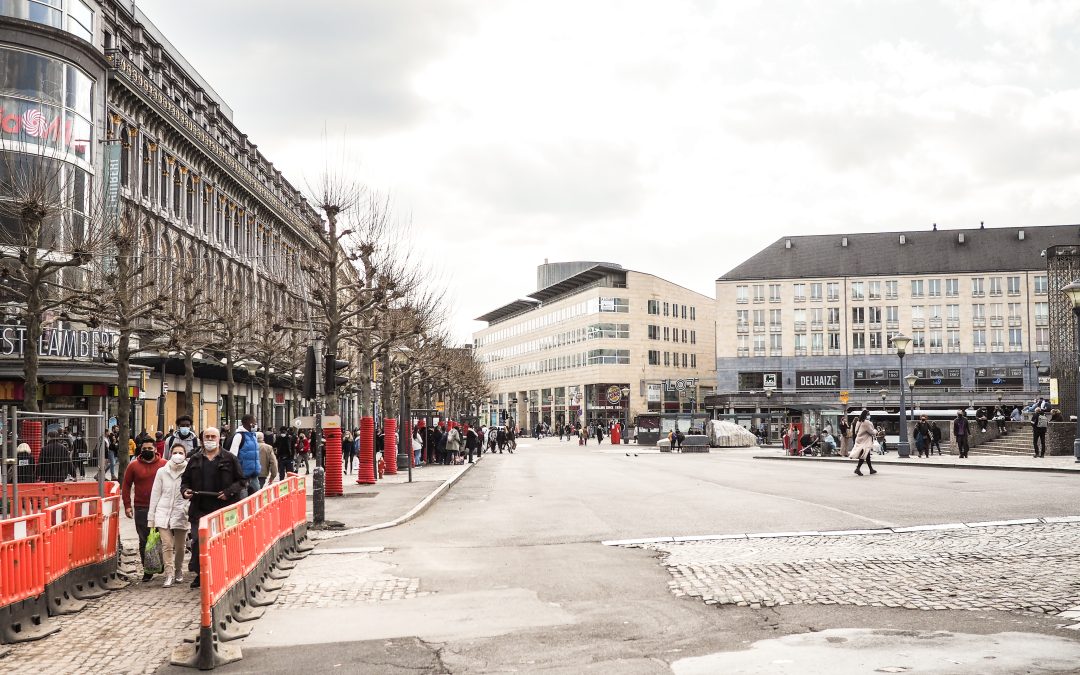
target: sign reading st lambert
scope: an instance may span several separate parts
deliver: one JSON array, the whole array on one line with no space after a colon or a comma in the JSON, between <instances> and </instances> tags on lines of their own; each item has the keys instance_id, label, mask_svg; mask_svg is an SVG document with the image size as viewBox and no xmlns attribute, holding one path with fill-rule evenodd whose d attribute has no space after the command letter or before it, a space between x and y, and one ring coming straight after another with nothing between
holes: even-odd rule
<instances>
[{"instance_id":1,"label":"sign reading st lambert","mask_svg":"<svg viewBox=\"0 0 1080 675\"><path fill-rule=\"evenodd\" d=\"M118 337L118 333L102 330L78 329L57 329L45 328L37 344L38 356L76 360L91 360L99 358L104 352L112 352ZM0 325L0 357L22 356L27 350L26 326Z\"/></svg>"}]
</instances>

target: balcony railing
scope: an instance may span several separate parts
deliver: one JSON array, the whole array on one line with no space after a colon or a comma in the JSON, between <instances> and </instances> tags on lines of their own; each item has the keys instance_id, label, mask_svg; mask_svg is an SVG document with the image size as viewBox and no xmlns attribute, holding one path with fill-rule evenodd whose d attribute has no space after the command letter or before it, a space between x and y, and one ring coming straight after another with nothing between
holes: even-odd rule
<instances>
[{"instance_id":1,"label":"balcony railing","mask_svg":"<svg viewBox=\"0 0 1080 675\"><path fill-rule=\"evenodd\" d=\"M743 348L741 348L737 350L737 356L741 357L745 357L749 356L749 349Z\"/></svg>"},{"instance_id":2,"label":"balcony railing","mask_svg":"<svg viewBox=\"0 0 1080 675\"><path fill-rule=\"evenodd\" d=\"M818 331L823 330L823 322L819 321L811 321L811 330Z\"/></svg>"},{"instance_id":3,"label":"balcony railing","mask_svg":"<svg viewBox=\"0 0 1080 675\"><path fill-rule=\"evenodd\" d=\"M755 349L754 352L754 356L761 357L765 356L766 353L764 349Z\"/></svg>"},{"instance_id":4,"label":"balcony railing","mask_svg":"<svg viewBox=\"0 0 1080 675\"><path fill-rule=\"evenodd\" d=\"M795 355L798 356L806 356L807 354L807 349L805 348L796 348L795 351Z\"/></svg>"},{"instance_id":5,"label":"balcony railing","mask_svg":"<svg viewBox=\"0 0 1080 675\"><path fill-rule=\"evenodd\" d=\"M1020 326L1022 322L1022 318L1017 316L1010 316L1008 319L1009 326Z\"/></svg>"},{"instance_id":6,"label":"balcony railing","mask_svg":"<svg viewBox=\"0 0 1080 675\"><path fill-rule=\"evenodd\" d=\"M770 324L769 329L769 333L780 333L784 330L781 324Z\"/></svg>"},{"instance_id":7,"label":"balcony railing","mask_svg":"<svg viewBox=\"0 0 1080 675\"><path fill-rule=\"evenodd\" d=\"M794 322L794 331L797 333L805 333L807 329L806 322Z\"/></svg>"},{"instance_id":8,"label":"balcony railing","mask_svg":"<svg viewBox=\"0 0 1080 675\"><path fill-rule=\"evenodd\" d=\"M782 349L772 348L770 350L770 356L772 356L777 357L782 356Z\"/></svg>"},{"instance_id":9,"label":"balcony railing","mask_svg":"<svg viewBox=\"0 0 1080 675\"><path fill-rule=\"evenodd\" d=\"M853 348L852 350L852 354L855 355L864 355L865 353L865 349L863 348Z\"/></svg>"},{"instance_id":10,"label":"balcony railing","mask_svg":"<svg viewBox=\"0 0 1080 675\"><path fill-rule=\"evenodd\" d=\"M942 325L942 319L939 317L933 317L929 319L929 326L932 328L940 328Z\"/></svg>"},{"instance_id":11,"label":"balcony railing","mask_svg":"<svg viewBox=\"0 0 1080 675\"><path fill-rule=\"evenodd\" d=\"M831 348L828 351L828 355L831 356L839 356L841 352L839 349L835 349Z\"/></svg>"},{"instance_id":12,"label":"balcony railing","mask_svg":"<svg viewBox=\"0 0 1080 675\"><path fill-rule=\"evenodd\" d=\"M735 300L737 304L747 304L750 300L746 297L739 297Z\"/></svg>"},{"instance_id":13,"label":"balcony railing","mask_svg":"<svg viewBox=\"0 0 1080 675\"><path fill-rule=\"evenodd\" d=\"M991 327L1002 327L1004 324L1004 318L999 316L989 318Z\"/></svg>"},{"instance_id":14,"label":"balcony railing","mask_svg":"<svg viewBox=\"0 0 1080 675\"><path fill-rule=\"evenodd\" d=\"M1036 316L1034 322L1035 322L1035 326L1042 327L1048 326L1048 317Z\"/></svg>"},{"instance_id":15,"label":"balcony railing","mask_svg":"<svg viewBox=\"0 0 1080 675\"><path fill-rule=\"evenodd\" d=\"M986 323L985 318L973 318L972 323L973 327L979 328L981 327L985 327Z\"/></svg>"},{"instance_id":16,"label":"balcony railing","mask_svg":"<svg viewBox=\"0 0 1080 675\"><path fill-rule=\"evenodd\" d=\"M978 353L984 353L988 350L987 349L985 345L974 345L973 348L973 352Z\"/></svg>"},{"instance_id":17,"label":"balcony railing","mask_svg":"<svg viewBox=\"0 0 1080 675\"><path fill-rule=\"evenodd\" d=\"M925 327L925 319L912 319L912 329L921 329Z\"/></svg>"},{"instance_id":18,"label":"balcony railing","mask_svg":"<svg viewBox=\"0 0 1080 675\"><path fill-rule=\"evenodd\" d=\"M897 321L891 320L886 322L886 328L895 330L899 329L899 322Z\"/></svg>"},{"instance_id":19,"label":"balcony railing","mask_svg":"<svg viewBox=\"0 0 1080 675\"><path fill-rule=\"evenodd\" d=\"M953 319L951 318L947 320L947 327L950 328L959 328L959 319Z\"/></svg>"},{"instance_id":20,"label":"balcony railing","mask_svg":"<svg viewBox=\"0 0 1080 675\"><path fill-rule=\"evenodd\" d=\"M765 332L765 328L764 324L754 324L753 327L753 332L756 333L763 333Z\"/></svg>"}]
</instances>

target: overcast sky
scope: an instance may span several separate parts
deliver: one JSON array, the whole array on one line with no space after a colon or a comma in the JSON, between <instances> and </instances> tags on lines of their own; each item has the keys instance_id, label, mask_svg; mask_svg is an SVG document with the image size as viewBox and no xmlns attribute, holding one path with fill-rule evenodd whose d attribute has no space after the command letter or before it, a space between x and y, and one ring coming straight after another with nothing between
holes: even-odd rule
<instances>
[{"instance_id":1,"label":"overcast sky","mask_svg":"<svg viewBox=\"0 0 1080 675\"><path fill-rule=\"evenodd\" d=\"M480 326L470 319L534 290L537 263L585 258L617 262L713 296L715 279L770 242L789 234L967 227L1075 223L1080 191L1080 3L1076 0L426 0L139 0L139 5L235 110L235 122L298 188L317 175L327 158L349 158L366 184L392 195L397 211L450 288L453 330L463 340Z\"/></svg>"}]
</instances>

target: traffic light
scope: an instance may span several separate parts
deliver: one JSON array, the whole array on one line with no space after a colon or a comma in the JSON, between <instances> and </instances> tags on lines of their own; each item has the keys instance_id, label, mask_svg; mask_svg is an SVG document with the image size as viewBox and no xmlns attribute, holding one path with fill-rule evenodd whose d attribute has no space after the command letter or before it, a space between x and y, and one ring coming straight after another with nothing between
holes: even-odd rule
<instances>
[{"instance_id":1,"label":"traffic light","mask_svg":"<svg viewBox=\"0 0 1080 675\"><path fill-rule=\"evenodd\" d=\"M349 361L336 358L336 354L326 353L324 372L326 377L325 390L328 395L333 393L339 387L349 382L347 378L337 374L337 372L348 367L350 365Z\"/></svg>"},{"instance_id":2,"label":"traffic light","mask_svg":"<svg viewBox=\"0 0 1080 675\"><path fill-rule=\"evenodd\" d=\"M317 389L318 374L317 373L317 360L314 346L308 346L305 360L303 380L303 398L310 400L315 400L318 394Z\"/></svg>"}]
</instances>

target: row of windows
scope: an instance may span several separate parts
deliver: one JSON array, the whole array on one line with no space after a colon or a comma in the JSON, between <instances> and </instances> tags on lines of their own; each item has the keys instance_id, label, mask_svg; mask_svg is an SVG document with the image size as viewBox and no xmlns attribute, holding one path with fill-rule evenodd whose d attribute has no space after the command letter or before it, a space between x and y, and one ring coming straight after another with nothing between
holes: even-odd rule
<instances>
[{"instance_id":1,"label":"row of windows","mask_svg":"<svg viewBox=\"0 0 1080 675\"><path fill-rule=\"evenodd\" d=\"M899 299L900 282L895 280L850 281L851 300ZM973 297L985 296L988 287L990 296L1001 296L1004 288L1007 295L1021 295L1023 285L1021 276L1002 277L970 277L971 293ZM930 297L959 297L960 278L940 279L910 279L910 298ZM808 289L810 301L823 301L823 290L829 302L835 302L840 300L840 282L799 282L792 284L793 300L797 302L806 301ZM745 303L750 301L752 291L753 303L765 302L767 285L769 302L778 302L782 300L782 283L736 285L736 302ZM1036 295L1045 295L1047 291L1047 275L1035 275L1033 279L1033 290Z\"/></svg>"},{"instance_id":2,"label":"row of windows","mask_svg":"<svg viewBox=\"0 0 1080 675\"><path fill-rule=\"evenodd\" d=\"M93 34L94 12L88 4L82 0L43 0L1 0L0 5L0 15L13 17L67 31L89 42L93 42ZM63 8L66 3L67 9L66 15Z\"/></svg>"},{"instance_id":3,"label":"row of windows","mask_svg":"<svg viewBox=\"0 0 1080 675\"><path fill-rule=\"evenodd\" d=\"M557 348L567 345L594 339L627 339L631 336L629 324L602 323L595 323L590 325L569 330L537 339L494 350L483 354L482 361L490 363L534 352Z\"/></svg>"},{"instance_id":4,"label":"row of windows","mask_svg":"<svg viewBox=\"0 0 1080 675\"><path fill-rule=\"evenodd\" d=\"M487 380L498 380L509 379L543 373L554 372L595 365L628 365L630 361L630 350L614 349L596 349L588 351L495 368L487 370Z\"/></svg>"},{"instance_id":5,"label":"row of windows","mask_svg":"<svg viewBox=\"0 0 1080 675\"><path fill-rule=\"evenodd\" d=\"M977 329L971 331L971 350L976 351L985 351L988 344L995 349L1003 350L1006 345L1013 351L1024 350L1023 328L994 328L989 330ZM959 352L961 348L961 333L957 330L914 330L911 335L912 340L911 349L916 353L921 353L928 348L932 350L943 349ZM793 344L796 355L805 355L808 347L813 355L822 354L827 347L830 352L837 353L841 349L839 333L794 334ZM879 331L856 331L851 333L851 350L882 350L891 349L891 341L896 331L883 332ZM765 352L767 336L770 353L783 351L783 334L753 335L753 351L759 355ZM1042 351L1049 348L1049 328L1036 328L1035 333L1036 350ZM738 355L748 355L751 343L751 335L738 335L737 340Z\"/></svg>"},{"instance_id":6,"label":"row of windows","mask_svg":"<svg viewBox=\"0 0 1080 675\"><path fill-rule=\"evenodd\" d=\"M475 343L476 347L495 343L510 338L554 325L575 317L603 312L628 313L630 308L628 298L594 297L532 317L476 338Z\"/></svg>"},{"instance_id":7,"label":"row of windows","mask_svg":"<svg viewBox=\"0 0 1080 675\"><path fill-rule=\"evenodd\" d=\"M673 327L652 325L648 325L648 338L652 340L657 340L661 339L661 334L664 341L669 341L696 344L696 330L681 329L677 327Z\"/></svg>"},{"instance_id":8,"label":"row of windows","mask_svg":"<svg viewBox=\"0 0 1080 675\"><path fill-rule=\"evenodd\" d=\"M667 317L679 318L692 320L696 320L696 307L683 304L664 302L658 300L652 299L647 302L647 312L651 315L661 315Z\"/></svg>"},{"instance_id":9,"label":"row of windows","mask_svg":"<svg viewBox=\"0 0 1080 675\"><path fill-rule=\"evenodd\" d=\"M991 320L1007 317L1012 320L1022 320L1024 316L1024 302L989 303L989 315L986 303L972 303L971 308L971 320L976 321L986 320L988 314ZM883 306L851 307L851 322L855 324L888 322L899 323L899 305ZM944 317L951 322L960 322L960 304L934 305L910 305L912 323L926 320L939 321ZM838 325L840 321L840 308L797 308L791 311L796 325L805 324L809 318L810 324L822 324L826 318L829 325ZM749 325L752 317L755 328L765 326L766 310L743 310L736 310L737 327L744 328ZM1049 302L1035 302L1033 306L1035 324L1049 323ZM768 312L769 326L781 326L783 319L783 310L771 308Z\"/></svg>"},{"instance_id":10,"label":"row of windows","mask_svg":"<svg viewBox=\"0 0 1080 675\"><path fill-rule=\"evenodd\" d=\"M662 354L662 365L669 367L680 367L680 360L682 368L697 368L697 354L693 353L684 353L663 351ZM658 350L648 350L648 365L661 366L661 352Z\"/></svg>"}]
</instances>

